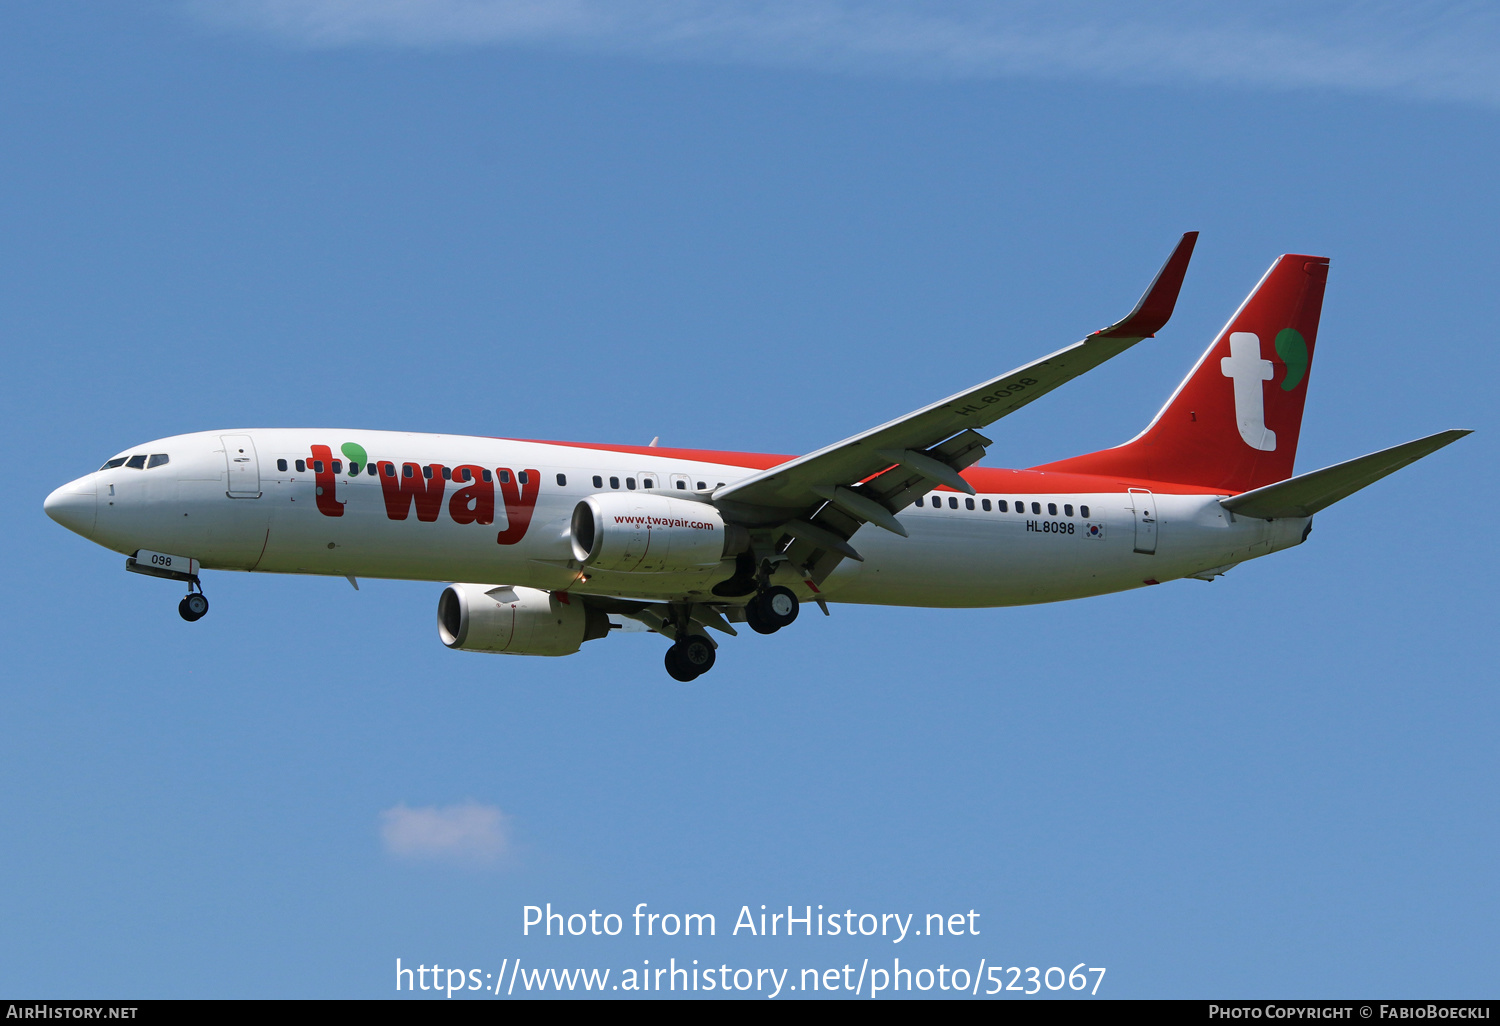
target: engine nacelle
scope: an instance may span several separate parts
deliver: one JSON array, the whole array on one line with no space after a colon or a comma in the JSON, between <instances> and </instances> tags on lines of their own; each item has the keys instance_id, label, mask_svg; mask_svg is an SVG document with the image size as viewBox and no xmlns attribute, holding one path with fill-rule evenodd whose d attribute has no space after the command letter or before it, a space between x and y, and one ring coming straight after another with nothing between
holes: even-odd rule
<instances>
[{"instance_id":1,"label":"engine nacelle","mask_svg":"<svg viewBox=\"0 0 1500 1026\"><path fill-rule=\"evenodd\" d=\"M571 522L571 542L574 555L583 565L607 571L653 573L686 572L714 567L733 549L733 539L744 531L725 524L715 507L701 502L648 493L608 492L589 496L576 505Z\"/></svg>"},{"instance_id":2,"label":"engine nacelle","mask_svg":"<svg viewBox=\"0 0 1500 1026\"><path fill-rule=\"evenodd\" d=\"M533 588L460 583L447 586L439 599L438 622L440 638L447 647L466 651L545 656L562 656L577 652L584 641L608 635L609 621L604 612L587 607L581 600Z\"/></svg>"}]
</instances>

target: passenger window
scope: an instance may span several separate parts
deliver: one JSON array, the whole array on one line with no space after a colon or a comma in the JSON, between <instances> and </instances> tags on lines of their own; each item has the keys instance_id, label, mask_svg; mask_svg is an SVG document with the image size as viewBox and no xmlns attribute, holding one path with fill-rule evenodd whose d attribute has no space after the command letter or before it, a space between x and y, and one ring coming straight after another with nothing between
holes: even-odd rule
<instances>
[{"instance_id":1,"label":"passenger window","mask_svg":"<svg viewBox=\"0 0 1500 1026\"><path fill-rule=\"evenodd\" d=\"M983 499L981 502L982 508L985 511L991 511L991 500L987 499Z\"/></svg>"},{"instance_id":2,"label":"passenger window","mask_svg":"<svg viewBox=\"0 0 1500 1026\"><path fill-rule=\"evenodd\" d=\"M450 468L444 467L442 469L442 475L445 480L452 480L452 473Z\"/></svg>"},{"instance_id":3,"label":"passenger window","mask_svg":"<svg viewBox=\"0 0 1500 1026\"><path fill-rule=\"evenodd\" d=\"M510 482L510 474L508 470L503 469L499 471L499 479L502 484Z\"/></svg>"},{"instance_id":4,"label":"passenger window","mask_svg":"<svg viewBox=\"0 0 1500 1026\"><path fill-rule=\"evenodd\" d=\"M278 471L284 472L288 470L288 464L286 459L277 459L276 464Z\"/></svg>"},{"instance_id":5,"label":"passenger window","mask_svg":"<svg viewBox=\"0 0 1500 1026\"><path fill-rule=\"evenodd\" d=\"M971 510L975 510L975 499L969 498L964 500L966 509Z\"/></svg>"},{"instance_id":6,"label":"passenger window","mask_svg":"<svg viewBox=\"0 0 1500 1026\"><path fill-rule=\"evenodd\" d=\"M636 479L633 477L626 477L626 488L632 490L636 488Z\"/></svg>"},{"instance_id":7,"label":"passenger window","mask_svg":"<svg viewBox=\"0 0 1500 1026\"><path fill-rule=\"evenodd\" d=\"M369 476L375 476L377 472L377 466L373 462L366 465L366 471Z\"/></svg>"},{"instance_id":8,"label":"passenger window","mask_svg":"<svg viewBox=\"0 0 1500 1026\"><path fill-rule=\"evenodd\" d=\"M598 488L603 488L603 482L602 477L598 475L594 475L592 479L593 487Z\"/></svg>"},{"instance_id":9,"label":"passenger window","mask_svg":"<svg viewBox=\"0 0 1500 1026\"><path fill-rule=\"evenodd\" d=\"M408 478L412 478L414 475L412 464L406 463L408 464L403 464L403 477Z\"/></svg>"},{"instance_id":10,"label":"passenger window","mask_svg":"<svg viewBox=\"0 0 1500 1026\"><path fill-rule=\"evenodd\" d=\"M620 486L619 478L612 476L609 478L610 488L618 490Z\"/></svg>"},{"instance_id":11,"label":"passenger window","mask_svg":"<svg viewBox=\"0 0 1500 1026\"><path fill-rule=\"evenodd\" d=\"M324 463L320 460L313 461L313 466L315 473L321 474L324 470Z\"/></svg>"},{"instance_id":12,"label":"passenger window","mask_svg":"<svg viewBox=\"0 0 1500 1026\"><path fill-rule=\"evenodd\" d=\"M702 481L698 481L697 486L698 490L706 490L706 483Z\"/></svg>"},{"instance_id":13,"label":"passenger window","mask_svg":"<svg viewBox=\"0 0 1500 1026\"><path fill-rule=\"evenodd\" d=\"M1082 505L1079 507L1080 511L1080 515L1085 518L1089 518L1091 514L1088 505Z\"/></svg>"},{"instance_id":14,"label":"passenger window","mask_svg":"<svg viewBox=\"0 0 1500 1026\"><path fill-rule=\"evenodd\" d=\"M687 482L684 480L677 480L675 483L675 487L679 490L687 490Z\"/></svg>"},{"instance_id":15,"label":"passenger window","mask_svg":"<svg viewBox=\"0 0 1500 1026\"><path fill-rule=\"evenodd\" d=\"M556 481L558 486L562 487L566 487L566 477L563 473L556 474Z\"/></svg>"},{"instance_id":16,"label":"passenger window","mask_svg":"<svg viewBox=\"0 0 1500 1026\"><path fill-rule=\"evenodd\" d=\"M297 459L295 462L295 468L298 473L305 473L306 469L306 462L302 459Z\"/></svg>"},{"instance_id":17,"label":"passenger window","mask_svg":"<svg viewBox=\"0 0 1500 1026\"><path fill-rule=\"evenodd\" d=\"M391 478L395 477L395 469L393 463L389 462L386 462L382 464L384 476Z\"/></svg>"},{"instance_id":18,"label":"passenger window","mask_svg":"<svg viewBox=\"0 0 1500 1026\"><path fill-rule=\"evenodd\" d=\"M422 468L424 479L430 479L433 477L433 465L427 465Z\"/></svg>"},{"instance_id":19,"label":"passenger window","mask_svg":"<svg viewBox=\"0 0 1500 1026\"><path fill-rule=\"evenodd\" d=\"M958 502L957 497L949 497L949 507L952 509L958 509Z\"/></svg>"},{"instance_id":20,"label":"passenger window","mask_svg":"<svg viewBox=\"0 0 1500 1026\"><path fill-rule=\"evenodd\" d=\"M919 496L915 498L914 504L919 507L924 507L924 497Z\"/></svg>"},{"instance_id":21,"label":"passenger window","mask_svg":"<svg viewBox=\"0 0 1500 1026\"><path fill-rule=\"evenodd\" d=\"M114 469L124 465L126 461L126 456L109 460L99 470Z\"/></svg>"},{"instance_id":22,"label":"passenger window","mask_svg":"<svg viewBox=\"0 0 1500 1026\"><path fill-rule=\"evenodd\" d=\"M1040 514L1041 510L1040 503L1036 502L1032 502L1031 505L1032 513L1036 515Z\"/></svg>"},{"instance_id":23,"label":"passenger window","mask_svg":"<svg viewBox=\"0 0 1500 1026\"><path fill-rule=\"evenodd\" d=\"M996 506L999 512L1008 512L1009 509L1007 500L997 500Z\"/></svg>"},{"instance_id":24,"label":"passenger window","mask_svg":"<svg viewBox=\"0 0 1500 1026\"><path fill-rule=\"evenodd\" d=\"M1064 504L1063 508L1065 516L1072 517L1074 514L1074 510L1072 504Z\"/></svg>"},{"instance_id":25,"label":"passenger window","mask_svg":"<svg viewBox=\"0 0 1500 1026\"><path fill-rule=\"evenodd\" d=\"M152 454L149 458L147 469L154 468L169 463L169 456L166 454Z\"/></svg>"},{"instance_id":26,"label":"passenger window","mask_svg":"<svg viewBox=\"0 0 1500 1026\"><path fill-rule=\"evenodd\" d=\"M492 472L488 469L484 469L482 472L482 477L485 482L488 483L492 482Z\"/></svg>"},{"instance_id":27,"label":"passenger window","mask_svg":"<svg viewBox=\"0 0 1500 1026\"><path fill-rule=\"evenodd\" d=\"M646 489L650 489L654 487L654 480L650 478L643 479L642 487Z\"/></svg>"},{"instance_id":28,"label":"passenger window","mask_svg":"<svg viewBox=\"0 0 1500 1026\"><path fill-rule=\"evenodd\" d=\"M529 482L529 476L527 472L523 470L517 474L518 483L524 485Z\"/></svg>"},{"instance_id":29,"label":"passenger window","mask_svg":"<svg viewBox=\"0 0 1500 1026\"><path fill-rule=\"evenodd\" d=\"M349 465L349 476L358 476L360 472L360 464L355 461L351 461Z\"/></svg>"},{"instance_id":30,"label":"passenger window","mask_svg":"<svg viewBox=\"0 0 1500 1026\"><path fill-rule=\"evenodd\" d=\"M1049 502L1047 505L1048 514L1052 516L1057 516L1057 504L1054 502Z\"/></svg>"},{"instance_id":31,"label":"passenger window","mask_svg":"<svg viewBox=\"0 0 1500 1026\"><path fill-rule=\"evenodd\" d=\"M337 459L332 461L331 468L333 473L337 474L342 472L342 461Z\"/></svg>"}]
</instances>

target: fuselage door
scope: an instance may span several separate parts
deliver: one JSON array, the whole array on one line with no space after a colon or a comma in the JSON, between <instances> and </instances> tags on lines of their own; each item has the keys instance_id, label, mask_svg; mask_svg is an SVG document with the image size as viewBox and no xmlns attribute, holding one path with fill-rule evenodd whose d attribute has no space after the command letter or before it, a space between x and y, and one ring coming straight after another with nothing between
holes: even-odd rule
<instances>
[{"instance_id":1,"label":"fuselage door","mask_svg":"<svg viewBox=\"0 0 1500 1026\"><path fill-rule=\"evenodd\" d=\"M1148 490L1131 488L1129 492L1134 513L1135 529L1135 540L1134 549L1135 553L1155 554L1157 545L1157 510L1153 494Z\"/></svg>"},{"instance_id":2,"label":"fuselage door","mask_svg":"<svg viewBox=\"0 0 1500 1026\"><path fill-rule=\"evenodd\" d=\"M226 493L230 498L260 498L261 492L258 460L252 438L248 435L222 435L221 439L224 449L228 471Z\"/></svg>"}]
</instances>

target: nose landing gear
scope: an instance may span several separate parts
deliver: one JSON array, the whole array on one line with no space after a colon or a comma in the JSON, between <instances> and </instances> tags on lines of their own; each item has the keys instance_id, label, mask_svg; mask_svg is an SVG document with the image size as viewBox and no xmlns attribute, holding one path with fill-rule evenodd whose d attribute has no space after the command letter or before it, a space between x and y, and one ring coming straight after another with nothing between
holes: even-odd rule
<instances>
[{"instance_id":1,"label":"nose landing gear","mask_svg":"<svg viewBox=\"0 0 1500 1026\"><path fill-rule=\"evenodd\" d=\"M209 605L203 591L198 573L199 565L198 560L187 557L138 549L133 556L127 558L125 567L127 571L187 583L189 592L179 603L178 610L181 617L188 622L194 622L206 615Z\"/></svg>"},{"instance_id":2,"label":"nose landing gear","mask_svg":"<svg viewBox=\"0 0 1500 1026\"><path fill-rule=\"evenodd\" d=\"M197 587L197 591L191 591L179 603L178 610L181 617L187 622L195 622L203 617L207 613L209 606L206 596L202 593L201 585L195 576L190 583L190 587Z\"/></svg>"}]
</instances>

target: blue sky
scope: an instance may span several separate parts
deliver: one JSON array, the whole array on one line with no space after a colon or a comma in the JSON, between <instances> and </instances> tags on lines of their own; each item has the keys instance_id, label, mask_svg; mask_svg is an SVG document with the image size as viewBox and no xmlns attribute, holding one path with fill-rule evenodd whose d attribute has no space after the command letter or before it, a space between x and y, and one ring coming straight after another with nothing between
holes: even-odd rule
<instances>
[{"instance_id":1,"label":"blue sky","mask_svg":"<svg viewBox=\"0 0 1500 1026\"><path fill-rule=\"evenodd\" d=\"M1498 939L1495 612L1496 165L1500 95L1495 16L1472 5L1253 5L1229 17L1162 2L1124 16L1103 5L332 2L248 1L232 4L11 3L0 16L0 421L16 464L1 517L13 556L0 624L8 671L0 697L0 993L33 996L379 996L392 992L394 961L494 970L502 959L619 969L669 959L801 969L902 956L904 965L1106 966L1109 996L1492 996ZM213 613L193 626L176 617L177 592L45 519L42 497L135 441L234 426L347 426L804 453L1075 340L1126 312L1182 230L1203 232L1174 322L1155 339L996 426L989 465L1028 466L1121 441L1142 427L1273 257L1288 250L1330 256L1333 266L1297 467L1307 470L1450 426L1479 433L1320 515L1308 545L1199 581L1057 606L956 612L836 607L775 636L730 640L712 675L687 688L664 677L658 637L612 637L562 661L451 654L434 637L435 585L212 574ZM714 912L724 935L742 904L919 914L979 910L982 936L904 942L522 938L521 907L548 902L564 910Z\"/></svg>"}]
</instances>

